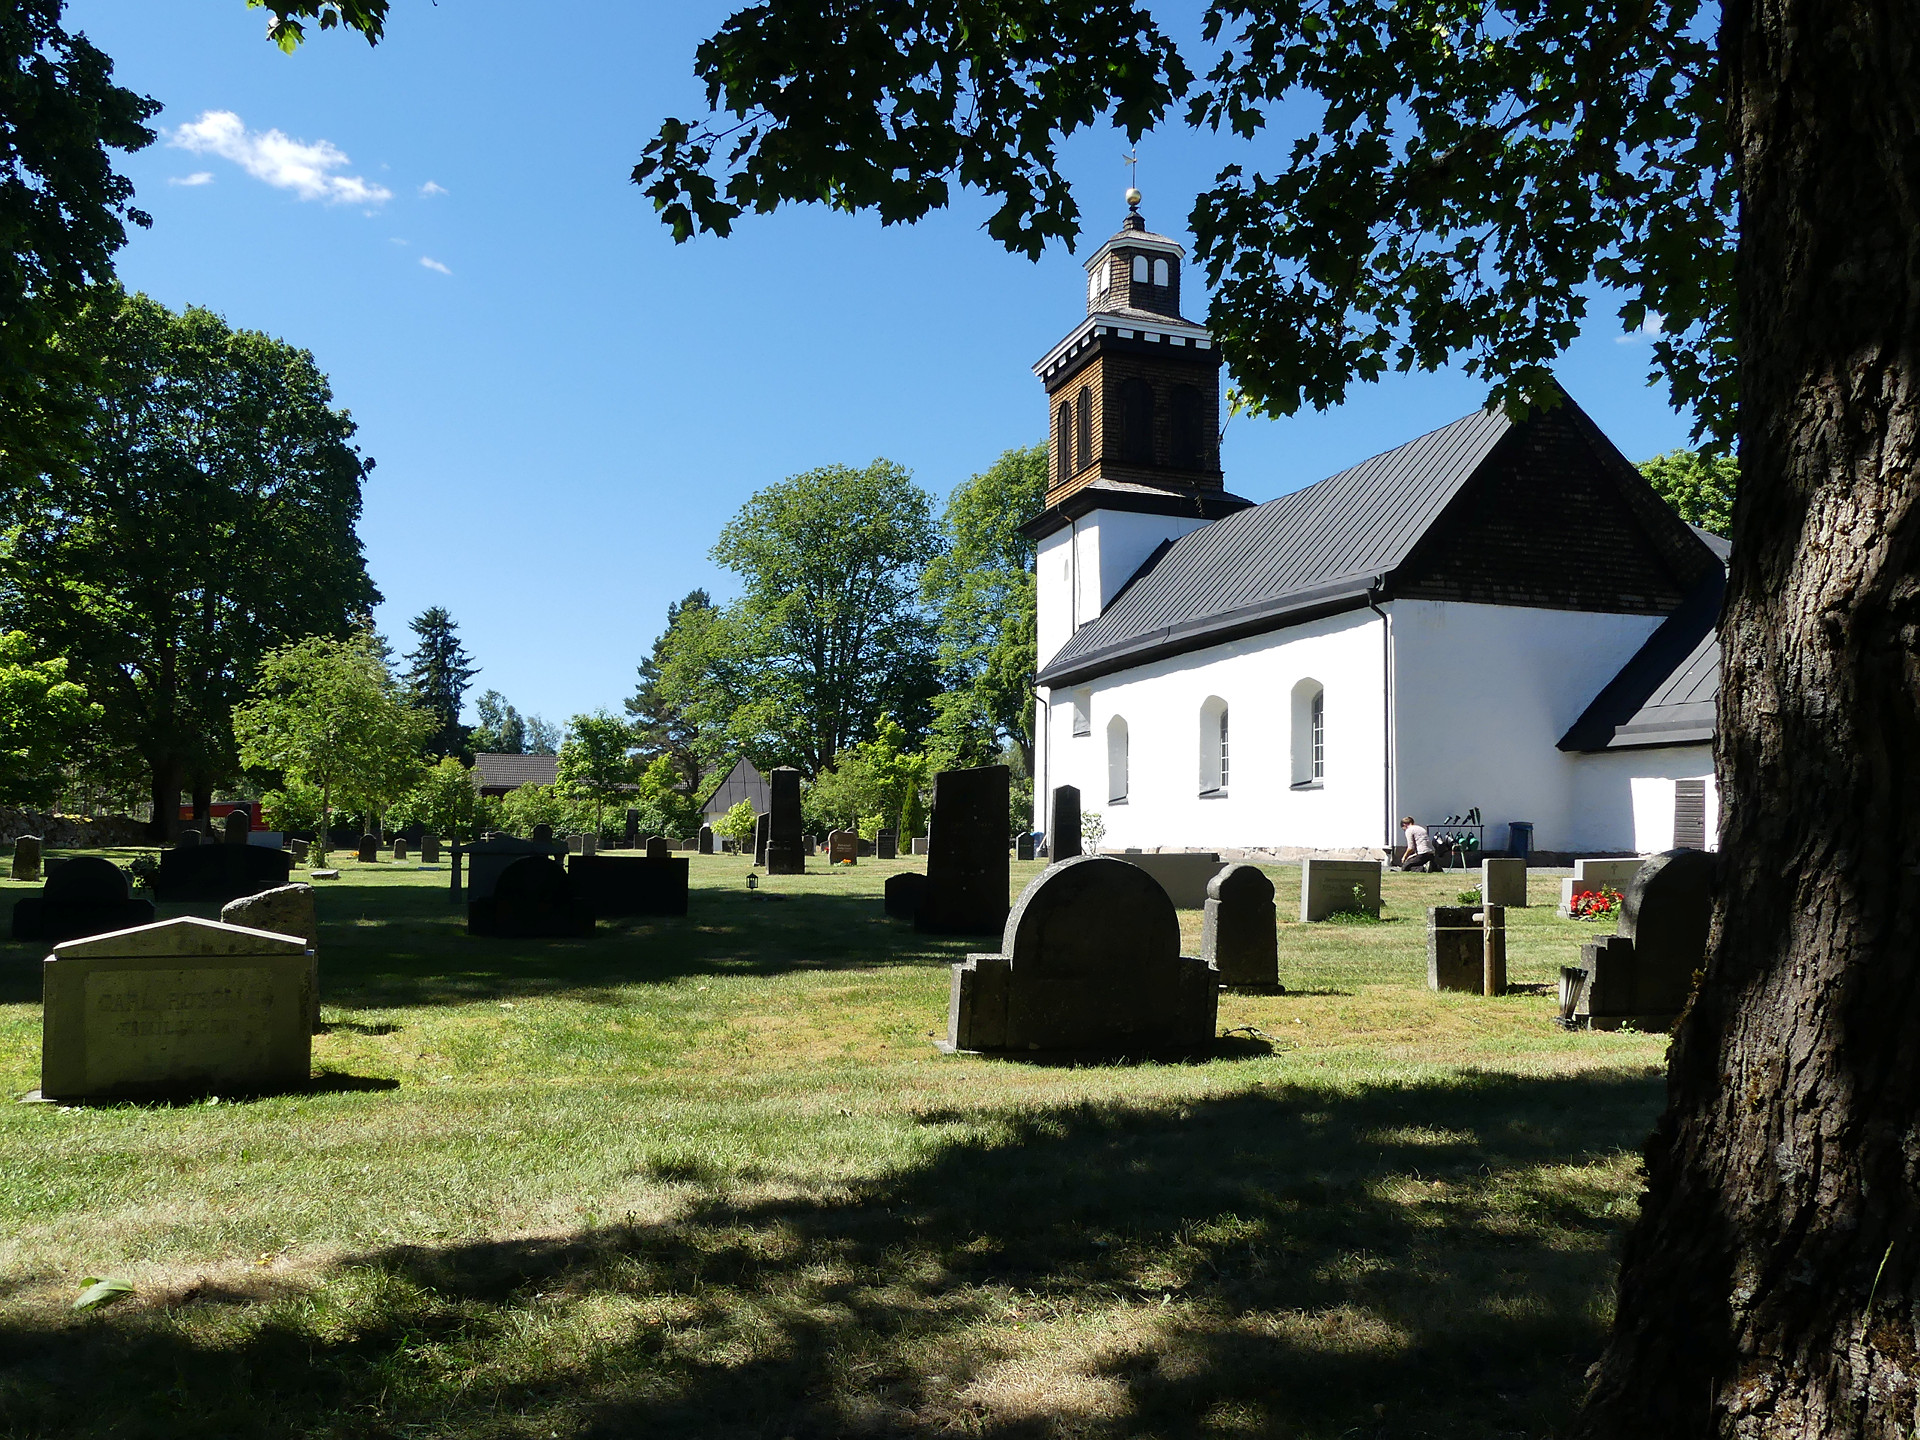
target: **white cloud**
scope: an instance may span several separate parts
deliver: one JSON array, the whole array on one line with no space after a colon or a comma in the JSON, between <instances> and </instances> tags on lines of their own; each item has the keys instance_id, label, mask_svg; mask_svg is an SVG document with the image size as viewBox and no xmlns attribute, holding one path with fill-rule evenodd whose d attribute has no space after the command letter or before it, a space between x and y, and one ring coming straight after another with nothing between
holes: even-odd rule
<instances>
[{"instance_id":1,"label":"white cloud","mask_svg":"<svg viewBox=\"0 0 1920 1440\"><path fill-rule=\"evenodd\" d=\"M419 187L419 194L423 197L445 196L450 193L446 188L431 180L430 180Z\"/></svg>"},{"instance_id":2,"label":"white cloud","mask_svg":"<svg viewBox=\"0 0 1920 1440\"><path fill-rule=\"evenodd\" d=\"M418 262L424 267L449 276L453 273L448 266L439 261L423 255Z\"/></svg>"},{"instance_id":3,"label":"white cloud","mask_svg":"<svg viewBox=\"0 0 1920 1440\"><path fill-rule=\"evenodd\" d=\"M293 191L302 199L337 204L378 205L393 197L391 191L362 177L334 173L349 163L347 155L329 141L304 142L291 139L279 130L249 131L237 114L229 111L207 111L195 120L170 132L168 145L197 154L213 154L234 162L254 177L274 187Z\"/></svg>"},{"instance_id":4,"label":"white cloud","mask_svg":"<svg viewBox=\"0 0 1920 1440\"><path fill-rule=\"evenodd\" d=\"M1655 338L1664 334L1664 318L1657 312L1649 311L1639 327L1615 338L1615 344L1633 344L1645 339Z\"/></svg>"},{"instance_id":5,"label":"white cloud","mask_svg":"<svg viewBox=\"0 0 1920 1440\"><path fill-rule=\"evenodd\" d=\"M168 181L170 185L186 187L198 187L214 183L214 177L212 173L207 171L201 171L182 177L170 177Z\"/></svg>"}]
</instances>

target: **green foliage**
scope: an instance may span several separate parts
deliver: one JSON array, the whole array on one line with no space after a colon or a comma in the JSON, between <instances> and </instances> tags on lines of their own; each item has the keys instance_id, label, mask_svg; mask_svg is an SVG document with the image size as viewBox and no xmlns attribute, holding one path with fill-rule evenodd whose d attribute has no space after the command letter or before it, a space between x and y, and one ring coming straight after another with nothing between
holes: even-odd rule
<instances>
[{"instance_id":1,"label":"green foliage","mask_svg":"<svg viewBox=\"0 0 1920 1440\"><path fill-rule=\"evenodd\" d=\"M419 825L427 832L442 837L465 837L471 834L479 798L472 770L456 757L448 756L426 769L417 783L394 803L386 817L390 827L397 830Z\"/></svg>"},{"instance_id":2,"label":"green foliage","mask_svg":"<svg viewBox=\"0 0 1920 1440\"><path fill-rule=\"evenodd\" d=\"M124 1279L87 1276L81 1280L83 1289L72 1305L73 1310L90 1310L103 1307L129 1297L135 1293L135 1285Z\"/></svg>"},{"instance_id":3,"label":"green foliage","mask_svg":"<svg viewBox=\"0 0 1920 1440\"><path fill-rule=\"evenodd\" d=\"M639 774L636 803L641 812L642 834L655 833L684 838L697 833L701 820L700 807L680 788L683 774L674 756L664 753L656 756Z\"/></svg>"},{"instance_id":4,"label":"green foliage","mask_svg":"<svg viewBox=\"0 0 1920 1440\"><path fill-rule=\"evenodd\" d=\"M487 690L475 702L481 724L469 733L469 743L473 753L518 754L526 753L526 729L524 719L498 690Z\"/></svg>"},{"instance_id":5,"label":"green foliage","mask_svg":"<svg viewBox=\"0 0 1920 1440\"><path fill-rule=\"evenodd\" d=\"M949 203L954 179L1000 202L987 227L1006 247L1037 257L1049 239L1074 240L1081 220L1059 163L1059 141L1108 117L1132 138L1166 120L1182 98L1188 124L1252 140L1273 125L1270 171L1226 163L1189 217L1213 295L1209 317L1250 410L1278 413L1339 404L1353 380L1464 361L1510 407L1553 399L1550 364L1577 335L1595 286L1618 292L1625 328L1658 330L1650 351L1674 401L1720 442L1733 435L1731 318L1734 193L1711 8L1697 0L1656 0L1628 11L1600 3L1409 6L1394 0L1213 0L1202 20L1207 72L1202 82L1139 0L834 7L770 0L738 12L695 55L711 114L697 123L667 119L633 173L678 240L701 230L726 235L739 215L805 199L909 222Z\"/></svg>"},{"instance_id":6,"label":"green foliage","mask_svg":"<svg viewBox=\"0 0 1920 1440\"><path fill-rule=\"evenodd\" d=\"M716 835L729 838L740 844L750 844L754 837L758 817L750 800L743 799L727 810L711 827Z\"/></svg>"},{"instance_id":7,"label":"green foliage","mask_svg":"<svg viewBox=\"0 0 1920 1440\"><path fill-rule=\"evenodd\" d=\"M651 655L638 666L639 684L635 694L624 703L632 721L636 747L647 761L659 756L670 758L676 778L675 787L685 797L691 797L699 786L704 760L699 744L699 732L688 711L669 697L670 689L662 684L664 668L669 662L683 614L692 626L695 612L712 612L713 605L705 589L696 589L669 605L666 630L655 640Z\"/></svg>"},{"instance_id":8,"label":"green foliage","mask_svg":"<svg viewBox=\"0 0 1920 1440\"><path fill-rule=\"evenodd\" d=\"M1032 762L1036 628L1035 546L1018 528L1042 510L1048 481L1047 447L1043 444L1004 452L993 466L953 489L940 524L945 547L927 566L922 591L937 615L942 691L935 699L933 751L941 768L991 763L1005 737L1019 746L1029 770Z\"/></svg>"},{"instance_id":9,"label":"green foliage","mask_svg":"<svg viewBox=\"0 0 1920 1440\"><path fill-rule=\"evenodd\" d=\"M637 776L631 754L633 739L629 725L603 711L572 717L567 738L560 747L557 764L557 787L593 818L592 833L603 833L607 807L618 804L624 807Z\"/></svg>"},{"instance_id":10,"label":"green foliage","mask_svg":"<svg viewBox=\"0 0 1920 1440\"><path fill-rule=\"evenodd\" d=\"M267 8L271 16L267 29L268 37L285 52L291 53L304 41L306 32L303 19L316 20L323 31L337 27L359 31L373 45L383 36L390 0L246 0L249 8Z\"/></svg>"},{"instance_id":11,"label":"green foliage","mask_svg":"<svg viewBox=\"0 0 1920 1440\"><path fill-rule=\"evenodd\" d=\"M185 778L204 788L231 773L236 761L232 716L266 654L305 635L344 636L379 597L366 574L356 530L366 463L353 448L353 421L332 406L327 383L308 353L256 332L234 331L205 309L174 314L148 299L105 293L63 332L61 343L100 358L96 375L73 392L90 413L84 455L7 497L13 542L0 552L0 577L42 648L68 657L71 677L104 709L103 744L147 757L158 809L164 815Z\"/></svg>"},{"instance_id":12,"label":"green foliage","mask_svg":"<svg viewBox=\"0 0 1920 1440\"><path fill-rule=\"evenodd\" d=\"M1739 461L1732 455L1680 449L1641 462L1638 468L1658 493L1686 521L1725 539L1731 534L1733 501L1739 480Z\"/></svg>"},{"instance_id":13,"label":"green foliage","mask_svg":"<svg viewBox=\"0 0 1920 1440\"><path fill-rule=\"evenodd\" d=\"M0 633L0 803L32 807L50 806L61 784L63 767L83 729L100 719L101 708L89 702L84 688L66 679L67 661L59 658L36 659L30 637L18 631Z\"/></svg>"},{"instance_id":14,"label":"green foliage","mask_svg":"<svg viewBox=\"0 0 1920 1440\"><path fill-rule=\"evenodd\" d=\"M528 783L515 788L501 798L500 828L524 838L530 836L535 825L548 824L556 834L581 831L595 826L580 825L579 806L558 787Z\"/></svg>"},{"instance_id":15,"label":"green foliage","mask_svg":"<svg viewBox=\"0 0 1920 1440\"><path fill-rule=\"evenodd\" d=\"M322 790L316 785L289 779L276 788L268 790L261 797L263 819L268 828L290 832L308 831L318 834L322 828L324 805Z\"/></svg>"},{"instance_id":16,"label":"green foliage","mask_svg":"<svg viewBox=\"0 0 1920 1440\"><path fill-rule=\"evenodd\" d=\"M874 738L841 752L832 766L813 779L805 798L806 818L818 827L843 828L851 824L870 840L880 828L890 827L903 836L920 833L917 826L924 814L925 793L933 777L928 755L911 751L906 730L884 714L876 722Z\"/></svg>"},{"instance_id":17,"label":"green foliage","mask_svg":"<svg viewBox=\"0 0 1920 1440\"><path fill-rule=\"evenodd\" d=\"M468 734L460 722L461 705L472 678L478 671L459 640L456 625L446 608L434 606L409 622L420 643L408 655L409 666L403 680L420 705L436 715L440 726L428 744L428 752L439 757L466 753Z\"/></svg>"},{"instance_id":18,"label":"green foliage","mask_svg":"<svg viewBox=\"0 0 1920 1440\"><path fill-rule=\"evenodd\" d=\"M1097 850L1106 832L1105 822L1100 812L1087 810L1082 812L1081 821L1081 837L1083 845L1089 853Z\"/></svg>"}]
</instances>

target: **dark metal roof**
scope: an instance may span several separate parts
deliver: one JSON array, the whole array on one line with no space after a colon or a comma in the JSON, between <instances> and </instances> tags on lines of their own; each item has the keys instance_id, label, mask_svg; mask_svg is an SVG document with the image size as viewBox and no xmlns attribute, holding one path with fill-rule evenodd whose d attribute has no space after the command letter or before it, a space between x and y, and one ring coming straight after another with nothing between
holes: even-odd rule
<instances>
[{"instance_id":1,"label":"dark metal roof","mask_svg":"<svg viewBox=\"0 0 1920 1440\"><path fill-rule=\"evenodd\" d=\"M550 785L555 783L557 772L557 757L553 755L483 753L475 755L475 775L477 787L483 792L491 790L510 790L527 783Z\"/></svg>"},{"instance_id":2,"label":"dark metal roof","mask_svg":"<svg viewBox=\"0 0 1920 1440\"><path fill-rule=\"evenodd\" d=\"M770 784L751 762L743 758L738 760L702 806L702 813L710 818L719 818L743 799L751 802L757 814L765 813L771 809Z\"/></svg>"},{"instance_id":3,"label":"dark metal roof","mask_svg":"<svg viewBox=\"0 0 1920 1440\"><path fill-rule=\"evenodd\" d=\"M1721 655L1716 629L1725 582L1724 570L1709 577L1670 615L1595 699L1557 745L1562 750L1587 752L1711 742L1714 738ZM1702 531L1702 538L1724 556L1725 542Z\"/></svg>"},{"instance_id":4,"label":"dark metal roof","mask_svg":"<svg viewBox=\"0 0 1920 1440\"><path fill-rule=\"evenodd\" d=\"M1371 583L1400 564L1512 426L1503 412L1479 411L1287 496L1219 519L1179 539L1137 583L1131 582L1099 618L1080 629L1038 675L1039 683L1052 686L1193 647L1201 638L1210 643L1365 603Z\"/></svg>"}]
</instances>

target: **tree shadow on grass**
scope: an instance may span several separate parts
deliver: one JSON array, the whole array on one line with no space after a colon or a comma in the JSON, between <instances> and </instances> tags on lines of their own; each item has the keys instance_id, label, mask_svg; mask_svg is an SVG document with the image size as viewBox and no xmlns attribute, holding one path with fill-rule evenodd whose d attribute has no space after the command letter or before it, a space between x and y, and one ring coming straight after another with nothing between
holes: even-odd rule
<instances>
[{"instance_id":1,"label":"tree shadow on grass","mask_svg":"<svg viewBox=\"0 0 1920 1440\"><path fill-rule=\"evenodd\" d=\"M1157 1104L925 1112L923 1126L954 1131L926 1160L834 1197L729 1199L736 1177L663 1156L654 1173L693 1192L682 1218L658 1225L616 1224L555 1237L388 1249L338 1260L320 1288L244 1306L133 1306L58 1329L0 1326L0 1403L16 1436L338 1435L675 1437L984 1436L1538 1436L1563 1428L1602 1331L1625 1164L1659 1105L1659 1081L1642 1072L1568 1078L1475 1076L1411 1087L1261 1088L1224 1097Z\"/></svg>"}]
</instances>

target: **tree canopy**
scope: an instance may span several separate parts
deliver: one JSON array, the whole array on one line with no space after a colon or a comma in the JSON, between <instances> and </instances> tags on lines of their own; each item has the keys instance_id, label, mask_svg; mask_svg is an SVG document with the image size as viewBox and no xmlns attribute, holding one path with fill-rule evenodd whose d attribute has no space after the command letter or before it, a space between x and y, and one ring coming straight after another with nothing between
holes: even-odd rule
<instances>
[{"instance_id":1,"label":"tree canopy","mask_svg":"<svg viewBox=\"0 0 1920 1440\"><path fill-rule=\"evenodd\" d=\"M0 634L0 804L41 807L51 803L61 782L63 766L83 729L101 719L101 707L88 701L84 688L66 678L66 659L36 657L30 637L18 631Z\"/></svg>"},{"instance_id":2,"label":"tree canopy","mask_svg":"<svg viewBox=\"0 0 1920 1440\"><path fill-rule=\"evenodd\" d=\"M683 615L688 616L690 625L695 612L712 611L714 605L705 589L696 589L668 607L666 629L656 638L650 654L638 667L638 688L623 706L632 719L635 744L642 756L650 761L657 756L668 759L682 795L690 796L696 791L703 771L698 729L686 707L669 697L670 687L663 687L663 671Z\"/></svg>"},{"instance_id":3,"label":"tree canopy","mask_svg":"<svg viewBox=\"0 0 1920 1440\"><path fill-rule=\"evenodd\" d=\"M427 746L434 756L454 756L467 752L467 731L459 719L463 700L473 676L480 672L460 642L456 624L445 607L432 606L409 623L419 642L408 655L404 682L421 705L437 716L439 727Z\"/></svg>"},{"instance_id":4,"label":"tree canopy","mask_svg":"<svg viewBox=\"0 0 1920 1440\"><path fill-rule=\"evenodd\" d=\"M1660 455L1641 463L1638 467L1661 497L1686 521L1723 538L1731 536L1733 504L1739 477L1739 465L1734 456L1682 449Z\"/></svg>"}]
</instances>

